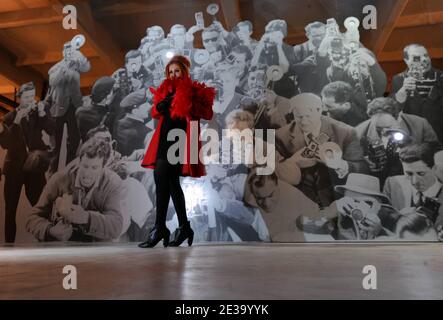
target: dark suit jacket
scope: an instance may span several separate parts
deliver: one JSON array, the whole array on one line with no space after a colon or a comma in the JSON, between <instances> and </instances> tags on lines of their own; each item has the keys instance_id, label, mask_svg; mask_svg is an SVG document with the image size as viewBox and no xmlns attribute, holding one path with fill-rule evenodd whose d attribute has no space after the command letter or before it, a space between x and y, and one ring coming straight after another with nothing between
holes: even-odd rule
<instances>
[{"instance_id":1,"label":"dark suit jacket","mask_svg":"<svg viewBox=\"0 0 443 320\"><path fill-rule=\"evenodd\" d=\"M320 162L313 167L301 169L301 180L297 187L308 197L322 207L328 206L334 199L335 195L333 189L334 185L345 183L345 177L339 177L335 171L330 169ZM336 143L340 147L343 152L343 160L347 161L349 168L349 172L356 172L363 173L367 171L367 167L360 144L355 131L353 128L343 123L327 117L322 117L321 122L321 128L320 132L329 135L329 141ZM277 150L284 158L288 158L306 146L304 135L300 127L294 122L276 131L276 144Z\"/></svg>"},{"instance_id":2,"label":"dark suit jacket","mask_svg":"<svg viewBox=\"0 0 443 320\"><path fill-rule=\"evenodd\" d=\"M423 117L428 120L436 133L440 141L443 141L443 71L436 69L431 69L430 74L435 73L437 80L428 97L429 98L423 98L419 96L417 92L415 92L414 96L408 96L407 100L402 104L403 112ZM406 72L403 72L393 77L392 84L392 97L402 88L404 80L406 77Z\"/></svg>"},{"instance_id":3,"label":"dark suit jacket","mask_svg":"<svg viewBox=\"0 0 443 320\"><path fill-rule=\"evenodd\" d=\"M439 142L438 138L435 132L432 127L427 120L421 117L410 114L402 113L399 118L400 127L412 138L415 143L435 143ZM365 138L367 134L371 120L369 119L356 127L355 129L360 140Z\"/></svg>"},{"instance_id":4,"label":"dark suit jacket","mask_svg":"<svg viewBox=\"0 0 443 320\"><path fill-rule=\"evenodd\" d=\"M75 114L76 116L77 125L82 141L86 141L86 137L89 130L97 127L109 112L106 106L98 105L91 101L88 101L87 104L77 109Z\"/></svg>"},{"instance_id":5,"label":"dark suit jacket","mask_svg":"<svg viewBox=\"0 0 443 320\"><path fill-rule=\"evenodd\" d=\"M360 172L365 171L367 167L363 158L363 152L362 150L354 128L341 122L335 120L328 117L322 116L320 133L325 133L330 137L329 141L334 142L339 145L343 152L343 159L348 162L350 172ZM277 150L284 158L288 158L306 146L304 135L300 127L294 122L277 130L276 135L276 144Z\"/></svg>"},{"instance_id":6,"label":"dark suit jacket","mask_svg":"<svg viewBox=\"0 0 443 320\"><path fill-rule=\"evenodd\" d=\"M26 160L29 151L40 150L47 150L50 148L42 141L42 130L45 130L47 134L53 134L54 126L54 121L46 111L45 117L39 117L37 110L31 112L28 117L22 119L20 125L18 125L13 122L17 113L15 110L8 113L4 118L3 125L4 129L2 133L0 133L0 145L5 149L7 149L3 170L5 173L12 172L16 172L17 169L21 169Z\"/></svg>"},{"instance_id":7,"label":"dark suit jacket","mask_svg":"<svg viewBox=\"0 0 443 320\"><path fill-rule=\"evenodd\" d=\"M141 149L145 149L145 140L147 135L150 131L143 122L136 120L126 116L116 122L114 129L114 138L117 142L116 150L123 156L128 156L132 154L134 150Z\"/></svg>"}]
</instances>

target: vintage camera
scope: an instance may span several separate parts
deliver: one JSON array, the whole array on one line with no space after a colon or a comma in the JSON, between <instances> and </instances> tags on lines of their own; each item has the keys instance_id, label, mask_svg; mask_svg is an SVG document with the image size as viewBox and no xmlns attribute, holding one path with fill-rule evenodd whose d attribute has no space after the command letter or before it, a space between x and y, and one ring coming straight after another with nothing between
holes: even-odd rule
<instances>
[{"instance_id":1,"label":"vintage camera","mask_svg":"<svg viewBox=\"0 0 443 320\"><path fill-rule=\"evenodd\" d=\"M301 154L302 157L306 158L310 158L310 159L318 157L318 154L319 146L324 143L328 141L329 141L329 137L327 134L321 133L317 138L313 139L311 139L311 142L306 146Z\"/></svg>"},{"instance_id":2,"label":"vintage camera","mask_svg":"<svg viewBox=\"0 0 443 320\"><path fill-rule=\"evenodd\" d=\"M417 208L417 212L420 213L424 215L428 218L429 218L434 224L439 214L439 209L441 205L437 198L433 198L425 197L423 205Z\"/></svg>"},{"instance_id":3,"label":"vintage camera","mask_svg":"<svg viewBox=\"0 0 443 320\"><path fill-rule=\"evenodd\" d=\"M129 94L131 91L131 86L129 78L127 72L125 68L120 68L114 75L115 82L113 90L115 91L120 89L121 93L125 96Z\"/></svg>"},{"instance_id":4,"label":"vintage camera","mask_svg":"<svg viewBox=\"0 0 443 320\"><path fill-rule=\"evenodd\" d=\"M353 203L351 205L352 209L348 212L344 212L345 215L353 220L358 223L363 223L367 219L373 221L379 221L378 215L381 205L368 200L364 201L359 201L353 200Z\"/></svg>"},{"instance_id":5,"label":"vintage camera","mask_svg":"<svg viewBox=\"0 0 443 320\"><path fill-rule=\"evenodd\" d=\"M344 69L347 63L348 57L350 55L348 55L342 39L337 37L331 41L331 42L328 54L331 61L332 66Z\"/></svg>"},{"instance_id":6,"label":"vintage camera","mask_svg":"<svg viewBox=\"0 0 443 320\"><path fill-rule=\"evenodd\" d=\"M329 18L331 19L327 19L326 30L326 32L327 36L332 37L339 36L339 28L337 23L335 19L333 18Z\"/></svg>"},{"instance_id":7,"label":"vintage camera","mask_svg":"<svg viewBox=\"0 0 443 320\"><path fill-rule=\"evenodd\" d=\"M273 39L268 35L264 35L263 37L263 41L265 45L265 47L269 47L277 45L276 44L275 40L274 42Z\"/></svg>"},{"instance_id":8,"label":"vintage camera","mask_svg":"<svg viewBox=\"0 0 443 320\"><path fill-rule=\"evenodd\" d=\"M371 141L368 145L368 157L370 161L376 165L376 169L379 170L383 170L387 163L387 155L386 150L381 140L377 140L375 141Z\"/></svg>"},{"instance_id":9,"label":"vintage camera","mask_svg":"<svg viewBox=\"0 0 443 320\"><path fill-rule=\"evenodd\" d=\"M421 56L413 56L412 59L412 63L410 68L408 72L408 75L414 78L415 80L420 81L424 79L424 67L421 60Z\"/></svg>"},{"instance_id":10,"label":"vintage camera","mask_svg":"<svg viewBox=\"0 0 443 320\"><path fill-rule=\"evenodd\" d=\"M196 12L195 15L196 26L200 29L198 30L203 30L205 26L204 15L203 17L203 12Z\"/></svg>"}]
</instances>

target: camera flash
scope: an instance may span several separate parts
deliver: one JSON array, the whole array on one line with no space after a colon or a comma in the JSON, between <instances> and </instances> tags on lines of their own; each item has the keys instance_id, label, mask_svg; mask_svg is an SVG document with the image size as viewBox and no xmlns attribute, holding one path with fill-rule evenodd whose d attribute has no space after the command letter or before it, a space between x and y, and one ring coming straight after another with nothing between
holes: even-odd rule
<instances>
[{"instance_id":1,"label":"camera flash","mask_svg":"<svg viewBox=\"0 0 443 320\"><path fill-rule=\"evenodd\" d=\"M174 55L175 54L171 51L169 51L166 53L166 57L169 59L171 59Z\"/></svg>"},{"instance_id":2,"label":"camera flash","mask_svg":"<svg viewBox=\"0 0 443 320\"><path fill-rule=\"evenodd\" d=\"M398 132L393 135L393 136L396 141L402 141L404 138L404 134L399 132Z\"/></svg>"}]
</instances>

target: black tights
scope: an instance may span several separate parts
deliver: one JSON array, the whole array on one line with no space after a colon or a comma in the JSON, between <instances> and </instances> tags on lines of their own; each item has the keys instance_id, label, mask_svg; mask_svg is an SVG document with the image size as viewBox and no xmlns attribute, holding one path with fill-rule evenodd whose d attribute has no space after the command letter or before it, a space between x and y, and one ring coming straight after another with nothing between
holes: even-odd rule
<instances>
[{"instance_id":1,"label":"black tights","mask_svg":"<svg viewBox=\"0 0 443 320\"><path fill-rule=\"evenodd\" d=\"M188 221L186 213L185 198L180 183L180 177L181 165L171 165L167 160L157 159L154 173L154 177L156 188L156 225L162 227L166 227L166 219L170 197L172 197L173 202L177 215L180 227Z\"/></svg>"}]
</instances>

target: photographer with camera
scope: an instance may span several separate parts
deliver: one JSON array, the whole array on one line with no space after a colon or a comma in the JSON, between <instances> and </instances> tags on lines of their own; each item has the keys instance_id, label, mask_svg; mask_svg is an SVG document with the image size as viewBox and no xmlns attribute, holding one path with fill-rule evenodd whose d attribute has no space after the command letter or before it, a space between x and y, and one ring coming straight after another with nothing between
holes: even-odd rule
<instances>
[{"instance_id":1,"label":"photographer with camera","mask_svg":"<svg viewBox=\"0 0 443 320\"><path fill-rule=\"evenodd\" d=\"M241 21L234 27L232 33L233 31L234 36L239 40L239 44L242 45L247 46L251 52L252 53L254 53L256 48L259 42L251 37L253 33L253 26L251 22L247 20L244 21Z\"/></svg>"},{"instance_id":2,"label":"photographer with camera","mask_svg":"<svg viewBox=\"0 0 443 320\"><path fill-rule=\"evenodd\" d=\"M77 35L71 41L64 44L63 53L63 59L48 70L49 80L49 90L45 100L50 106L50 114L55 120L55 128L54 132L55 140L55 147L54 154L56 155L51 164L51 173L56 172L59 160L59 156L63 138L64 125L67 124L67 156L66 163L68 163L76 157L76 152L80 142L80 137L75 116L75 110L83 104L83 97L80 88L80 80L81 74L89 71L91 67L90 63L86 57L81 53L80 49L85 43L85 38L81 35Z\"/></svg>"},{"instance_id":3,"label":"photographer with camera","mask_svg":"<svg viewBox=\"0 0 443 320\"><path fill-rule=\"evenodd\" d=\"M335 227L331 234L336 240L372 240L382 236L393 236L397 222L401 216L399 212L390 206L389 198L380 192L380 187L379 180L375 177L362 174L350 173L345 185L341 185L335 186L335 191L343 197L333 203L326 209L324 214L332 221Z\"/></svg>"},{"instance_id":4,"label":"photographer with camera","mask_svg":"<svg viewBox=\"0 0 443 320\"><path fill-rule=\"evenodd\" d=\"M142 88L147 89L152 85L154 80L152 75L143 64L142 53L138 50L131 50L126 54L125 59L125 68L131 84L131 92L136 91Z\"/></svg>"},{"instance_id":5,"label":"photographer with camera","mask_svg":"<svg viewBox=\"0 0 443 320\"><path fill-rule=\"evenodd\" d=\"M370 119L362 123L355 128L364 152L365 159L368 163L371 174L379 178L382 186L387 177L403 174L403 168L399 159L398 152L400 148L412 142L419 143L438 143L437 137L434 131L426 119L401 112L401 105L391 98L377 98L368 104L367 113Z\"/></svg>"},{"instance_id":6,"label":"photographer with camera","mask_svg":"<svg viewBox=\"0 0 443 320\"><path fill-rule=\"evenodd\" d=\"M384 188L384 194L390 198L394 208L407 213L412 211L425 216L430 219L436 228L443 223L443 209L441 205L443 198L442 184L438 181L435 170L434 155L437 149L436 144L424 143L419 144L412 144L402 148L399 154L403 167L404 175L387 178Z\"/></svg>"},{"instance_id":7,"label":"photographer with camera","mask_svg":"<svg viewBox=\"0 0 443 320\"><path fill-rule=\"evenodd\" d=\"M405 47L403 51L404 60L407 66L407 70L394 76L392 82L392 95L402 106L402 110L406 113L412 114L423 117L427 119L437 134L440 141L443 139L443 114L440 109L443 104L443 72L433 67L428 51L424 46L417 44L412 44Z\"/></svg>"},{"instance_id":8,"label":"photographer with camera","mask_svg":"<svg viewBox=\"0 0 443 320\"><path fill-rule=\"evenodd\" d=\"M282 71L282 75L281 79L273 83L273 88L276 94L288 98L295 96L298 92L298 85L296 84L295 73L295 69L296 59L293 47L287 44L283 41L287 34L287 23L283 20L272 20L265 28L265 33L260 40L258 44L251 62L252 66L259 64L263 64L269 67L274 66L279 66Z\"/></svg>"},{"instance_id":9,"label":"photographer with camera","mask_svg":"<svg viewBox=\"0 0 443 320\"><path fill-rule=\"evenodd\" d=\"M16 233L16 214L21 192L23 186L25 186L25 194L31 205L35 205L39 198L46 183L45 173L49 165L49 148L44 142L42 138L42 129L48 134L53 134L55 124L48 111L44 102L36 102L35 97L35 87L33 83L29 82L21 86L16 96L21 100L19 106L14 110L6 114L0 124L0 143L1 147L7 150L3 168L3 173L5 176L4 193L5 205L5 242L12 243L15 241Z\"/></svg>"},{"instance_id":10,"label":"photographer with camera","mask_svg":"<svg viewBox=\"0 0 443 320\"><path fill-rule=\"evenodd\" d=\"M334 199L333 186L343 180L351 172L364 172L367 168L363 157L363 153L354 128L343 123L322 115L323 106L320 97L310 93L303 93L291 99L290 103L295 121L281 128L276 131L276 144L277 150L284 158L283 162L294 162L301 171L301 181L295 185L311 199L322 207L328 206ZM332 150L333 158L321 157L319 151L325 143L332 143L336 149Z\"/></svg>"},{"instance_id":11,"label":"photographer with camera","mask_svg":"<svg viewBox=\"0 0 443 320\"><path fill-rule=\"evenodd\" d=\"M356 96L364 102L381 96L385 93L387 82L387 78L385 73L377 61L375 55L370 51L362 46L360 42L356 41L348 41L344 35L339 32L336 22L328 24L326 35L320 45L317 54L317 64L316 71L319 76L319 81L312 92L319 94L324 86L330 82L339 81L344 81L356 88L355 92Z\"/></svg>"}]
</instances>

